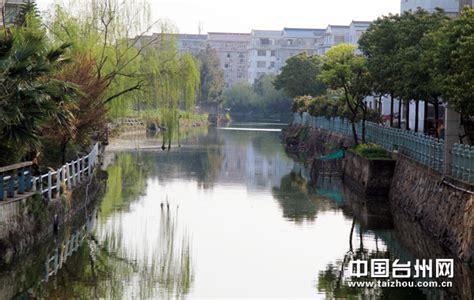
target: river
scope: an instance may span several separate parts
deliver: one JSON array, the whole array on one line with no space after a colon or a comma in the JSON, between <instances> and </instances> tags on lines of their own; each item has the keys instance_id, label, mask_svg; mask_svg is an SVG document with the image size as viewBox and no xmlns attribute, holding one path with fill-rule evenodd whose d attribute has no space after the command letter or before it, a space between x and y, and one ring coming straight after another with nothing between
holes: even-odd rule
<instances>
[{"instance_id":1,"label":"river","mask_svg":"<svg viewBox=\"0 0 474 300\"><path fill-rule=\"evenodd\" d=\"M455 266L460 278L454 280L454 289L378 288L368 290L348 288L348 258L385 258L404 262L420 258L446 257L446 253L412 224L403 219L403 214L388 210L387 206L368 202L353 195L337 178L320 178L310 185L309 171L304 165L286 154L278 138L283 124L273 123L232 124L229 128L197 129L190 134L181 136L180 144L169 151L161 151L161 138L129 135L115 141L108 147L107 192L95 210L87 212L82 226L67 228L66 233L35 249L8 269L0 272L0 296L54 298L111 298L118 299L145 298L272 297L327 299L348 299L371 296L375 299L448 299L471 293L472 273L460 265ZM63 255L66 248L71 252Z\"/></svg>"}]
</instances>

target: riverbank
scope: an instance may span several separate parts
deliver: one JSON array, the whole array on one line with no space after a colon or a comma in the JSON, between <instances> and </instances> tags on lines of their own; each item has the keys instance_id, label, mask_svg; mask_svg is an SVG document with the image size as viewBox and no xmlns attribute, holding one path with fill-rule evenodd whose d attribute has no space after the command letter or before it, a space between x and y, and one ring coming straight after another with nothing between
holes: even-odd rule
<instances>
[{"instance_id":1,"label":"riverbank","mask_svg":"<svg viewBox=\"0 0 474 300\"><path fill-rule=\"evenodd\" d=\"M473 190L471 186L452 178L445 181L440 174L429 168L405 156L399 155L390 186L389 205L398 207L405 212L410 220L419 224L426 234L437 240L439 244L465 263L474 265L474 214L473 195L465 191ZM351 141L349 137L338 133L294 124L289 126L282 134L282 139L288 151L296 155L313 167L310 174L316 174L314 169L316 158L325 153L332 148L351 145ZM353 161L345 163L349 165L355 165Z\"/></svg>"},{"instance_id":2,"label":"riverbank","mask_svg":"<svg viewBox=\"0 0 474 300\"><path fill-rule=\"evenodd\" d=\"M32 179L32 191L23 195L19 193L16 197L0 202L0 265L7 264L16 257L25 253L34 245L41 241L47 236L59 231L61 227L71 221L77 213L96 200L104 191L104 183L107 175L96 166L101 163L101 155L93 151L87 157L68 164L54 172L54 185L52 172Z\"/></svg>"}]
</instances>

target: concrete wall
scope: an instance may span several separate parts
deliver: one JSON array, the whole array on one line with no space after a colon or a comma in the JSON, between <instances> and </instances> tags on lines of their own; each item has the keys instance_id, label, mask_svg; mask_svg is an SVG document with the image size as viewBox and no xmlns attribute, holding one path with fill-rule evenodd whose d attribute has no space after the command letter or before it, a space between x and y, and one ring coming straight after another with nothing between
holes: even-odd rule
<instances>
[{"instance_id":1,"label":"concrete wall","mask_svg":"<svg viewBox=\"0 0 474 300\"><path fill-rule=\"evenodd\" d=\"M425 166L400 155L397 160L397 164L391 188L390 197L391 204L403 210L408 216L411 221L420 224L424 231L433 237L445 248L465 262L474 264L474 196L452 186L456 186L470 191L471 187L452 179L445 182L441 176L428 170Z\"/></svg>"},{"instance_id":2,"label":"concrete wall","mask_svg":"<svg viewBox=\"0 0 474 300\"><path fill-rule=\"evenodd\" d=\"M96 200L104 190L105 185L103 181L104 173L97 169L88 188L86 182L69 192L63 194L60 198L56 198L49 202L36 196L32 196L16 201L12 201L5 203L0 206L2 213L0 221L0 264L8 263L15 257L28 251L31 246L41 241L44 237L53 232L55 223L60 226L73 218L77 211L81 210L90 203Z\"/></svg>"},{"instance_id":3,"label":"concrete wall","mask_svg":"<svg viewBox=\"0 0 474 300\"><path fill-rule=\"evenodd\" d=\"M367 197L376 196L376 197L389 195L390 188L395 168L395 160L369 160L350 151L346 151L346 159L343 164L343 181L350 186L353 190L362 195Z\"/></svg>"}]
</instances>

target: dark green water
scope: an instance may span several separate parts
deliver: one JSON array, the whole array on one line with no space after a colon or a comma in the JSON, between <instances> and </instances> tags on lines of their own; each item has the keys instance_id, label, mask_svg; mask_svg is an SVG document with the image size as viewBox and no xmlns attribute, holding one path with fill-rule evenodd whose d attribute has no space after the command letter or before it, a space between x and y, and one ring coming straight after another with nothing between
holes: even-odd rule
<instances>
[{"instance_id":1,"label":"dark green water","mask_svg":"<svg viewBox=\"0 0 474 300\"><path fill-rule=\"evenodd\" d=\"M182 147L162 152L160 137L130 136L111 145L108 157L114 157L107 169L108 174L107 193L94 210L86 212L81 226L71 226L60 236L52 238L0 273L0 299L16 297L65 298L152 299L185 298L271 297L329 299L437 299L453 299L471 294L472 272L457 263L453 289L356 289L348 287L349 276L347 268L348 258L382 258L408 260L448 256L435 242L427 238L399 212L390 213L386 205L369 203L353 194L335 178L321 178L309 185L309 171L287 156L279 140L280 125L272 123L234 124L231 128L200 130L181 139ZM55 270L54 258L58 258L58 268ZM65 251L72 248L70 255L64 255Z\"/></svg>"}]
</instances>

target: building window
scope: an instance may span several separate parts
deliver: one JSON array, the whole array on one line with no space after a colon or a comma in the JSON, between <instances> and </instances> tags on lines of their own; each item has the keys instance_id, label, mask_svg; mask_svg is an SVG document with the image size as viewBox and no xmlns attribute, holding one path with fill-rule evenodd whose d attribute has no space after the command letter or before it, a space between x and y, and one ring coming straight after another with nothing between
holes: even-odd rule
<instances>
[{"instance_id":1,"label":"building window","mask_svg":"<svg viewBox=\"0 0 474 300\"><path fill-rule=\"evenodd\" d=\"M258 51L257 55L260 56L266 56L266 50L258 50Z\"/></svg>"},{"instance_id":2,"label":"building window","mask_svg":"<svg viewBox=\"0 0 474 300\"><path fill-rule=\"evenodd\" d=\"M293 44L293 40L287 40L287 44L288 46L292 46Z\"/></svg>"},{"instance_id":3,"label":"building window","mask_svg":"<svg viewBox=\"0 0 474 300\"><path fill-rule=\"evenodd\" d=\"M263 45L270 45L271 43L270 44L270 39L266 38L261 38L260 40L260 44Z\"/></svg>"},{"instance_id":4,"label":"building window","mask_svg":"<svg viewBox=\"0 0 474 300\"><path fill-rule=\"evenodd\" d=\"M229 68L229 64L226 63L225 66L226 69Z\"/></svg>"},{"instance_id":5,"label":"building window","mask_svg":"<svg viewBox=\"0 0 474 300\"><path fill-rule=\"evenodd\" d=\"M274 50L271 51L271 56L274 57L276 56L276 51Z\"/></svg>"},{"instance_id":6,"label":"building window","mask_svg":"<svg viewBox=\"0 0 474 300\"><path fill-rule=\"evenodd\" d=\"M270 64L270 68L275 68L275 62L271 62Z\"/></svg>"},{"instance_id":7,"label":"building window","mask_svg":"<svg viewBox=\"0 0 474 300\"><path fill-rule=\"evenodd\" d=\"M227 58L231 58L231 54L229 53L227 53Z\"/></svg>"},{"instance_id":8,"label":"building window","mask_svg":"<svg viewBox=\"0 0 474 300\"><path fill-rule=\"evenodd\" d=\"M244 59L240 59L240 64L244 64L245 60L244 62Z\"/></svg>"},{"instance_id":9,"label":"building window","mask_svg":"<svg viewBox=\"0 0 474 300\"><path fill-rule=\"evenodd\" d=\"M265 68L266 66L266 62L264 61L258 61L257 63L257 67L260 68Z\"/></svg>"}]
</instances>

